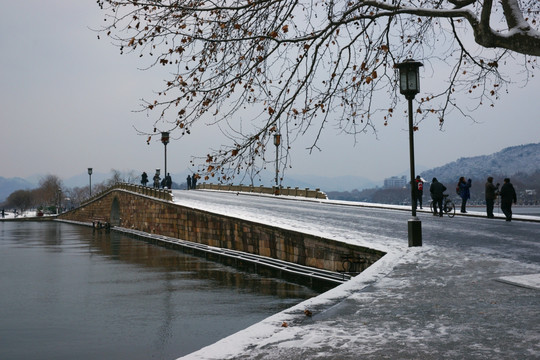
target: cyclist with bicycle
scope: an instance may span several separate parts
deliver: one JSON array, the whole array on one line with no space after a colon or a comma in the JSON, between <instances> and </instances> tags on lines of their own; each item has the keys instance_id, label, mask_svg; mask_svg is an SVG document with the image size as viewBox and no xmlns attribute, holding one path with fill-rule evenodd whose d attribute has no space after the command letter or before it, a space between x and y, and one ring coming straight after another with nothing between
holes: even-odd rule
<instances>
[{"instance_id":1,"label":"cyclist with bicycle","mask_svg":"<svg viewBox=\"0 0 540 360\"><path fill-rule=\"evenodd\" d=\"M433 211L434 209L433 215L438 215L442 217L444 212L443 209L443 201L444 197L443 193L448 189L434 177L430 186L430 193L433 200ZM436 210L439 209L439 211Z\"/></svg>"}]
</instances>

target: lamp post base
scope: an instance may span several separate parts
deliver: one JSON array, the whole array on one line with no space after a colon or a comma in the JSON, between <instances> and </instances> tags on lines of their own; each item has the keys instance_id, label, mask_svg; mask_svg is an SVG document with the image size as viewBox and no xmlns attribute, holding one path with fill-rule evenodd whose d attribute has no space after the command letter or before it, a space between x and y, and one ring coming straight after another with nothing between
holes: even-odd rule
<instances>
[{"instance_id":1,"label":"lamp post base","mask_svg":"<svg viewBox=\"0 0 540 360\"><path fill-rule=\"evenodd\" d=\"M418 218L414 218L409 220L408 221L408 239L409 247L420 246L422 246L422 235L421 222Z\"/></svg>"}]
</instances>

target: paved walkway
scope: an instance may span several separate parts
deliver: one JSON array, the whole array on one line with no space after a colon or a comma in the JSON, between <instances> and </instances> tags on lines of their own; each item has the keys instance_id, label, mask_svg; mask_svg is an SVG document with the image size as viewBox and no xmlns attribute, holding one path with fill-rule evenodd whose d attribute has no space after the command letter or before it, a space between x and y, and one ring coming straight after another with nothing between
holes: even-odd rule
<instances>
[{"instance_id":1,"label":"paved walkway","mask_svg":"<svg viewBox=\"0 0 540 360\"><path fill-rule=\"evenodd\" d=\"M302 206L281 201L281 205L297 215L293 222L282 209L284 226L308 227L312 230L348 241L355 239L361 244L371 241L371 247L389 249L387 255L369 269L349 282L291 308L183 358L188 359L540 359L540 223L533 221L506 221L487 219L474 212L451 219L434 217L426 213L419 213L423 227L424 247L406 248L406 220L409 215L400 211L344 207L340 205L319 203ZM269 218L264 213L265 201L253 205L262 210L262 217ZM322 217L329 223L313 224L313 219ZM224 204L234 200L224 198ZM313 225L306 226L309 218Z\"/></svg>"}]
</instances>

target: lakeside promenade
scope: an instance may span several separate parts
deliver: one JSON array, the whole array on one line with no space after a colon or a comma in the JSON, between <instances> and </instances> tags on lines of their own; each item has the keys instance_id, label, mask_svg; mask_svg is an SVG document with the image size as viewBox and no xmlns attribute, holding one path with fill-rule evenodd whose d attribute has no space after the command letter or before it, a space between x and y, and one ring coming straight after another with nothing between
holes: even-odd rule
<instances>
[{"instance_id":1,"label":"lakeside promenade","mask_svg":"<svg viewBox=\"0 0 540 360\"><path fill-rule=\"evenodd\" d=\"M314 201L273 197L247 196L243 194L202 191L174 191L174 202L181 205L289 229L384 251L386 255L363 273L346 283L184 357L184 359L279 359L299 358L320 359L493 359L534 359L540 357L540 296L540 217L518 215L511 224L499 219L486 219L484 212L472 210L466 215L457 214L454 219L433 217L426 210L418 212L422 221L424 246L417 248L407 248L407 221L410 217L410 208L321 200Z\"/></svg>"},{"instance_id":2,"label":"lakeside promenade","mask_svg":"<svg viewBox=\"0 0 540 360\"><path fill-rule=\"evenodd\" d=\"M423 247L407 248L407 212L340 204L332 201L311 202L256 198L232 194L211 194L203 192L175 193L175 202L219 212L224 211L256 221L264 221L388 252L384 257L359 276L319 296L308 300L205 348L186 356L181 359L526 359L540 359L540 217L518 216L510 223L500 219L487 219L481 211L472 211L464 216L460 214L452 219L435 217L425 212L418 212L423 226Z\"/></svg>"}]
</instances>

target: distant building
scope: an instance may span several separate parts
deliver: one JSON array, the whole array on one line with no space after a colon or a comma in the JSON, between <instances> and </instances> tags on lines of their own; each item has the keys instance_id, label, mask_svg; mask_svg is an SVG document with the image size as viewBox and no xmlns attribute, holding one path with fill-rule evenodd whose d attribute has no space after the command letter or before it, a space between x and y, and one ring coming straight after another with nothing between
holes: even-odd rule
<instances>
[{"instance_id":1,"label":"distant building","mask_svg":"<svg viewBox=\"0 0 540 360\"><path fill-rule=\"evenodd\" d=\"M384 188L403 188L407 186L407 181L406 176L399 177L395 176L391 176L393 177L387 178L384 181Z\"/></svg>"}]
</instances>

